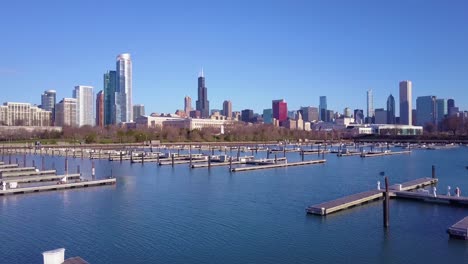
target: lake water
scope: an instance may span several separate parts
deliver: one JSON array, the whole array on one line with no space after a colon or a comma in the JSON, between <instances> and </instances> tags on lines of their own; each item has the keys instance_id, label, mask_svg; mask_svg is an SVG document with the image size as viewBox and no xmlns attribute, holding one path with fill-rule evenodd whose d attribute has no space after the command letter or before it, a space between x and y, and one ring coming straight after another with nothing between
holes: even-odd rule
<instances>
[{"instance_id":1,"label":"lake water","mask_svg":"<svg viewBox=\"0 0 468 264\"><path fill-rule=\"evenodd\" d=\"M324 263L466 263L468 259L468 244L463 241L449 239L445 229L468 214L468 209L409 201L390 200L390 227L386 232L382 226L382 202L375 202L323 217L305 214L305 208L310 205L358 192L376 188L376 182L384 179L378 172L385 171L392 184L431 175L431 165L437 165L438 191L445 192L447 185L460 187L463 195L468 195L468 147L444 150L414 150L411 154L366 158L356 156L339 158L334 154L326 154L327 164L245 172L229 173L227 167L189 170L188 165L158 166L154 163L134 164L96 160L96 173L100 178L112 173L117 179L116 186L108 186L0 197L0 263L42 263L41 252L61 247L66 248L66 257L80 256L91 263ZM70 159L70 169L80 165L83 173L90 175L91 160ZM46 157L47 169L54 164L59 172L63 171L64 157ZM287 153L288 161L299 160L299 153ZM40 165L41 156L28 156L28 163L33 159ZM305 159L317 159L314 154Z\"/></svg>"}]
</instances>

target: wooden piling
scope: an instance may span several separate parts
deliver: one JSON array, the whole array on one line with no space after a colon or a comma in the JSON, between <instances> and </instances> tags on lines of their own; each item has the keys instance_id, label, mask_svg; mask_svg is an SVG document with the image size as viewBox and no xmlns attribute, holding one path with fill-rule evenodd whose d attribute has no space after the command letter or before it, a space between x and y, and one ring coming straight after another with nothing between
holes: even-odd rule
<instances>
[{"instance_id":1,"label":"wooden piling","mask_svg":"<svg viewBox=\"0 0 468 264\"><path fill-rule=\"evenodd\" d=\"M436 178L436 174L435 165L432 165L432 178Z\"/></svg>"},{"instance_id":2,"label":"wooden piling","mask_svg":"<svg viewBox=\"0 0 468 264\"><path fill-rule=\"evenodd\" d=\"M385 177L385 190L383 204L383 223L385 228L388 228L389 226L389 188L388 177Z\"/></svg>"},{"instance_id":3,"label":"wooden piling","mask_svg":"<svg viewBox=\"0 0 468 264\"><path fill-rule=\"evenodd\" d=\"M68 157L66 157L65 160L65 174L68 174Z\"/></svg>"}]
</instances>

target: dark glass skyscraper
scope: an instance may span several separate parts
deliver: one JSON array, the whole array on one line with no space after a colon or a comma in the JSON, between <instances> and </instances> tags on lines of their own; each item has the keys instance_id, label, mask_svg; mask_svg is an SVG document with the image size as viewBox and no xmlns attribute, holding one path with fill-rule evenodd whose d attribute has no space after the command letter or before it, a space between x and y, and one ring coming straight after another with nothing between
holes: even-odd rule
<instances>
[{"instance_id":1,"label":"dark glass skyscraper","mask_svg":"<svg viewBox=\"0 0 468 264\"><path fill-rule=\"evenodd\" d=\"M390 124L394 124L396 123L395 112L395 100L391 93L387 100L387 123Z\"/></svg>"},{"instance_id":2,"label":"dark glass skyscraper","mask_svg":"<svg viewBox=\"0 0 468 264\"><path fill-rule=\"evenodd\" d=\"M103 88L104 96L104 125L117 124L116 119L117 113L120 117L120 111L117 111L116 104L116 98L118 98L118 94L116 92L116 83L117 85L116 71L109 71L104 74L104 90Z\"/></svg>"},{"instance_id":3,"label":"dark glass skyscraper","mask_svg":"<svg viewBox=\"0 0 468 264\"><path fill-rule=\"evenodd\" d=\"M209 102L207 96L207 88L205 85L205 79L204 75L203 70L203 68L198 79L198 99L196 102L196 110L200 111L202 119L203 118L208 118L209 116Z\"/></svg>"},{"instance_id":4,"label":"dark glass skyscraper","mask_svg":"<svg viewBox=\"0 0 468 264\"><path fill-rule=\"evenodd\" d=\"M319 112L320 116L320 120L326 122L330 121L328 120L327 119L327 100L326 96L320 96Z\"/></svg>"}]
</instances>

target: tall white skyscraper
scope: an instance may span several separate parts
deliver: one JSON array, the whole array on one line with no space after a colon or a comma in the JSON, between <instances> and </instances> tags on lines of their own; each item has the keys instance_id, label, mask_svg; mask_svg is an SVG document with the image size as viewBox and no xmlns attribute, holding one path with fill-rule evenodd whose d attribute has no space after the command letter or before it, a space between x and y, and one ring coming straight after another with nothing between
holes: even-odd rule
<instances>
[{"instance_id":1,"label":"tall white skyscraper","mask_svg":"<svg viewBox=\"0 0 468 264\"><path fill-rule=\"evenodd\" d=\"M118 94L117 98L116 107L120 109L120 115L116 117L116 123L125 122L133 122L133 115L132 92L132 66L131 57L129 53L125 53L117 56L116 68L117 76L117 82L116 93Z\"/></svg>"},{"instance_id":2,"label":"tall white skyscraper","mask_svg":"<svg viewBox=\"0 0 468 264\"><path fill-rule=\"evenodd\" d=\"M372 119L375 115L374 104L373 96L373 92L371 88L370 90L367 91L367 113L368 123L372 123Z\"/></svg>"},{"instance_id":3,"label":"tall white skyscraper","mask_svg":"<svg viewBox=\"0 0 468 264\"><path fill-rule=\"evenodd\" d=\"M412 82L407 80L405 81L401 81L399 84L400 116L400 124L407 125L412 125Z\"/></svg>"},{"instance_id":4,"label":"tall white skyscraper","mask_svg":"<svg viewBox=\"0 0 468 264\"><path fill-rule=\"evenodd\" d=\"M76 120L78 127L86 125L95 126L94 113L94 95L92 86L75 86L75 88L73 91L73 98L75 98L77 102L76 113L77 117Z\"/></svg>"}]
</instances>

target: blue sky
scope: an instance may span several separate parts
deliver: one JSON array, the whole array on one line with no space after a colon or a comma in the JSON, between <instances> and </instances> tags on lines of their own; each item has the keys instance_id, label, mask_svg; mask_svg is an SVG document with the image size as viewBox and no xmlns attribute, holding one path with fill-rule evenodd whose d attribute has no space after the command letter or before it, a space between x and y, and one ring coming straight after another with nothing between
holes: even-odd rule
<instances>
[{"instance_id":1,"label":"blue sky","mask_svg":"<svg viewBox=\"0 0 468 264\"><path fill-rule=\"evenodd\" d=\"M272 99L285 98L290 109L297 109L301 106L318 106L320 94L328 96L328 107L341 112L346 107L366 109L366 90L373 89L375 108L384 107L390 92L397 98L399 80L413 80L413 96L434 95L440 98L455 98L457 106L468 111L468 2L460 0L442 1L413 0L401 1L358 0L296 1L229 0L223 1L172 1L6 1L1 5L0 49L2 53L0 63L0 101L22 101L40 104L40 93L47 89L56 89L59 98L71 97L74 85L93 85L96 92L102 89L102 76L105 71L115 68L115 56L128 51L133 55L133 102L145 104L147 112L172 112L183 107L183 96L190 95L194 105L197 93L197 74L204 67L211 108L221 108L224 100L232 100L234 110L253 109L258 112L265 108L270 108Z\"/></svg>"}]
</instances>

